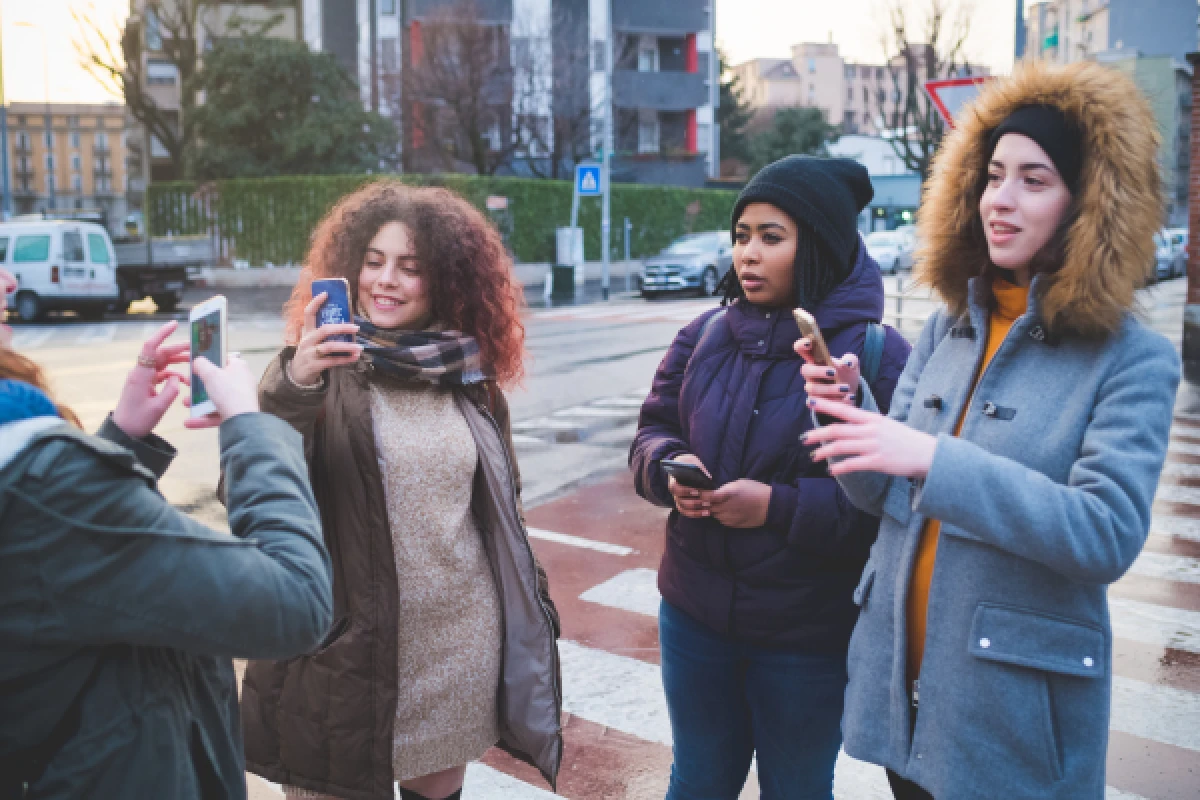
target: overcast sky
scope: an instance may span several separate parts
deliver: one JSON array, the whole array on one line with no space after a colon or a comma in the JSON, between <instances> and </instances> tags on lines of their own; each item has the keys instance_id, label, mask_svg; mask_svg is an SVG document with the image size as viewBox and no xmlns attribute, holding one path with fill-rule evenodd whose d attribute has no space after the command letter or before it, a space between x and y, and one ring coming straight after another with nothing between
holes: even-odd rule
<instances>
[{"instance_id":1,"label":"overcast sky","mask_svg":"<svg viewBox=\"0 0 1200 800\"><path fill-rule=\"evenodd\" d=\"M42 102L45 96L44 53L49 58L49 95L54 102L117 102L80 67L73 45L78 36L71 9L94 9L97 16L115 27L128 11L128 0L0 0L0 17L3 23L3 60L5 96L8 102ZM717 38L734 64L757 57L787 57L791 45L803 41L828 41L830 34L848 60L871 62L881 60L880 38L887 17L883 10L890 0L717 0ZM1015 0L947 0L973 3L972 28L968 44L968 56L1001 72L1011 69L1014 32ZM914 9L926 8L929 0L908 0Z\"/></svg>"}]
</instances>

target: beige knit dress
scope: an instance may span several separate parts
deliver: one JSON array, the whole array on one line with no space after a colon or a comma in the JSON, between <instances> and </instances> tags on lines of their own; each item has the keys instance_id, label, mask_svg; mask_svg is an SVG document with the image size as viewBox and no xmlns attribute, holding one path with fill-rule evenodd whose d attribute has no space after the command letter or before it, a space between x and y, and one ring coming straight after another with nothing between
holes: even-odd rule
<instances>
[{"instance_id":1,"label":"beige knit dress","mask_svg":"<svg viewBox=\"0 0 1200 800\"><path fill-rule=\"evenodd\" d=\"M382 386L371 384L371 411L393 538L399 591L398 703L395 727L394 768L397 782L423 776L478 759L499 739L497 702L503 642L503 618L497 587L470 502L479 458L475 442L451 390L420 383Z\"/></svg>"}]
</instances>

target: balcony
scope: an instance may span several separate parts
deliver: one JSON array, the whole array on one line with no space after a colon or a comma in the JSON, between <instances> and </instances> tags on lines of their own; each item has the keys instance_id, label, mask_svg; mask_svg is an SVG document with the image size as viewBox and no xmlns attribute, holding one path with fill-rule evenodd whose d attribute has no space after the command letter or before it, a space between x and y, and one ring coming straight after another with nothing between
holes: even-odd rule
<instances>
[{"instance_id":1,"label":"balcony","mask_svg":"<svg viewBox=\"0 0 1200 800\"><path fill-rule=\"evenodd\" d=\"M697 0L655 0L651 3L644 0L612 0L613 27L615 31L662 35L694 33L711 29L707 11Z\"/></svg>"},{"instance_id":2,"label":"balcony","mask_svg":"<svg viewBox=\"0 0 1200 800\"><path fill-rule=\"evenodd\" d=\"M644 72L632 70L616 70L613 74L614 104L620 108L640 108L662 111L687 111L706 104L709 99L709 90L703 73L692 73L676 71L668 72Z\"/></svg>"}]
</instances>

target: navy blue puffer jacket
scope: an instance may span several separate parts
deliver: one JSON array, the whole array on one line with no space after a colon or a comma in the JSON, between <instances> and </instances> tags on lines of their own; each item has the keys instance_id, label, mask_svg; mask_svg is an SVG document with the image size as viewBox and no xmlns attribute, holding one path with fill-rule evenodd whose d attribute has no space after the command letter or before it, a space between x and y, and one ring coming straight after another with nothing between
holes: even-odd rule
<instances>
[{"instance_id":1,"label":"navy blue puffer jacket","mask_svg":"<svg viewBox=\"0 0 1200 800\"><path fill-rule=\"evenodd\" d=\"M743 478L768 484L773 488L766 525L753 529L730 529L714 519L687 519L674 510L667 523L667 542L659 573L659 588L664 599L714 631L753 644L822 653L845 652L858 612L851 598L877 532L879 519L856 510L823 465L812 463L801 437L811 426L800 360L792 348L800 333L789 311L755 306L740 299L704 332L705 321L718 310L705 313L681 330L661 364L642 410L629 461L639 494L657 505L674 507L659 460L690 452L700 458L720 485ZM881 321L884 299L880 270L861 245L853 273L813 312L833 355L862 354L867 322ZM870 387L884 414L911 347L896 331L888 329L878 377Z\"/></svg>"}]
</instances>

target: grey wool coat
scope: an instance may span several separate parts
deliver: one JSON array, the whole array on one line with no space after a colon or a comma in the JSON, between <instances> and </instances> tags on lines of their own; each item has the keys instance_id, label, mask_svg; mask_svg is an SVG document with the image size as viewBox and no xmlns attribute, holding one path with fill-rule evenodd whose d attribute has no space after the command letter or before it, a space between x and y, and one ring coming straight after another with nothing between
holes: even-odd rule
<instances>
[{"instance_id":1,"label":"grey wool coat","mask_svg":"<svg viewBox=\"0 0 1200 800\"><path fill-rule=\"evenodd\" d=\"M860 472L838 478L852 502L867 513L883 515L880 533L855 594L861 613L850 643L844 729L847 753L886 767L924 787L940 800L999 798L1058 800L1103 797L1110 706L1112 638L1106 588L1132 565L1148 534L1152 501L1166 452L1180 365L1172 344L1131 317L1107 340L1050 337L1036 307L1039 277L1034 280L1029 311L1016 322L977 385L959 437L952 435L983 354L990 288L983 279L972 280L969 313L957 318L943 309L928 321L892 399L890 416L939 438L933 464L924 482ZM943 522L928 604L928 627L914 731L906 675L906 605L919 534L928 517ZM875 409L864 386L864 408Z\"/></svg>"},{"instance_id":2,"label":"grey wool coat","mask_svg":"<svg viewBox=\"0 0 1200 800\"><path fill-rule=\"evenodd\" d=\"M839 479L851 501L883 522L855 596L862 609L849 648L849 678L843 726L847 753L892 769L943 800L1103 800L1112 677L1112 635L1105 588L1133 565L1149 530L1152 503L1167 447L1180 363L1172 346L1132 317L1135 294L1153 267L1153 235L1163 216L1153 113L1128 77L1090 61L1061 67L1031 61L988 83L939 148L918 217L917 277L947 304L929 320L892 397L889 415L938 438L933 464L923 483L866 472ZM1046 103L1060 110L1081 132L1083 164L1057 266L1033 278L1027 312L1016 321L970 394L983 353L992 298L989 254L980 219L980 199L991 153L990 134L1017 107ZM915 729L906 681L906 606L918 536L929 517L942 522L929 594L926 637ZM969 401L958 438L952 432Z\"/></svg>"}]
</instances>

